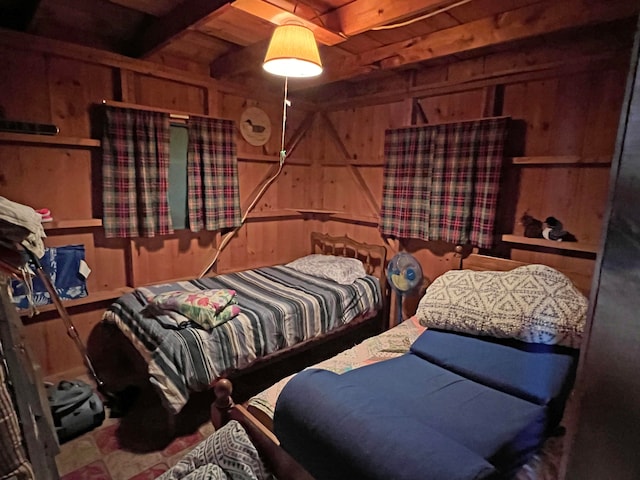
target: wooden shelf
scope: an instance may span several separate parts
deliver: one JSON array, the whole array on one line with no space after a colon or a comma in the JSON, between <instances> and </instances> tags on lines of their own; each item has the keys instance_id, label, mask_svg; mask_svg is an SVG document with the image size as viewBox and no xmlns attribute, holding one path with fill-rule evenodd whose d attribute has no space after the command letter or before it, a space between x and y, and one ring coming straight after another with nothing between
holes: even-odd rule
<instances>
[{"instance_id":1,"label":"wooden shelf","mask_svg":"<svg viewBox=\"0 0 640 480\"><path fill-rule=\"evenodd\" d=\"M251 220L273 219L284 218L298 217L301 215L298 213L293 213L298 211L290 209L281 209L277 210L273 210L253 212L250 213L247 218Z\"/></svg>"},{"instance_id":2,"label":"wooden shelf","mask_svg":"<svg viewBox=\"0 0 640 480\"><path fill-rule=\"evenodd\" d=\"M237 153L237 159L240 160L250 161L275 163L279 162L279 155L266 155L262 154L242 153Z\"/></svg>"},{"instance_id":3,"label":"wooden shelf","mask_svg":"<svg viewBox=\"0 0 640 480\"><path fill-rule=\"evenodd\" d=\"M287 208L284 210L290 211L294 211L298 212L302 214L309 214L330 215L343 213L340 211L321 209L303 208Z\"/></svg>"},{"instance_id":4,"label":"wooden shelf","mask_svg":"<svg viewBox=\"0 0 640 480\"><path fill-rule=\"evenodd\" d=\"M102 220L100 219L90 218L92 219L70 220L64 220L58 221L46 222L42 224L45 230L72 229L76 229L98 227L102 227Z\"/></svg>"},{"instance_id":5,"label":"wooden shelf","mask_svg":"<svg viewBox=\"0 0 640 480\"><path fill-rule=\"evenodd\" d=\"M562 156L537 156L515 157L511 158L514 165L552 165L595 166L611 166L611 157L609 156L584 157L575 155L566 155Z\"/></svg>"},{"instance_id":6,"label":"wooden shelf","mask_svg":"<svg viewBox=\"0 0 640 480\"><path fill-rule=\"evenodd\" d=\"M43 135L0 132L0 143L29 144L52 145L57 145L80 148L97 148L101 146L100 140L76 137L67 137Z\"/></svg>"},{"instance_id":7,"label":"wooden shelf","mask_svg":"<svg viewBox=\"0 0 640 480\"><path fill-rule=\"evenodd\" d=\"M598 253L598 245L576 242L561 242L539 238L532 238L510 234L502 235L502 241L515 244L537 246L561 250L569 251L584 252L596 254Z\"/></svg>"},{"instance_id":8,"label":"wooden shelf","mask_svg":"<svg viewBox=\"0 0 640 480\"><path fill-rule=\"evenodd\" d=\"M248 220L254 221L274 219L297 218L303 218L311 216L319 216L317 217L331 216L331 220L353 222L364 225L376 226L380 223L378 217L353 214L336 210L296 208L284 208L286 209L264 211L260 212L253 212L248 215Z\"/></svg>"},{"instance_id":9,"label":"wooden shelf","mask_svg":"<svg viewBox=\"0 0 640 480\"><path fill-rule=\"evenodd\" d=\"M63 305L68 309L68 308L111 300L115 299L126 293L133 291L133 288L129 287L123 287L112 290L91 293L85 297L72 300L62 300ZM57 310L54 304L48 304L46 305L38 306L37 310L41 313ZM26 316L29 312L25 309L19 309L18 311L21 316Z\"/></svg>"},{"instance_id":10,"label":"wooden shelf","mask_svg":"<svg viewBox=\"0 0 640 480\"><path fill-rule=\"evenodd\" d=\"M379 226L379 217L375 216L368 216L346 213L347 212L342 212L336 214L332 216L332 220L351 222L354 222L358 224L373 226Z\"/></svg>"},{"instance_id":11,"label":"wooden shelf","mask_svg":"<svg viewBox=\"0 0 640 480\"><path fill-rule=\"evenodd\" d=\"M282 209L254 212L250 213L247 218L253 220L287 218L298 217L298 218L310 215L319 215L317 216L340 214L341 212L332 210L304 208L286 208Z\"/></svg>"}]
</instances>

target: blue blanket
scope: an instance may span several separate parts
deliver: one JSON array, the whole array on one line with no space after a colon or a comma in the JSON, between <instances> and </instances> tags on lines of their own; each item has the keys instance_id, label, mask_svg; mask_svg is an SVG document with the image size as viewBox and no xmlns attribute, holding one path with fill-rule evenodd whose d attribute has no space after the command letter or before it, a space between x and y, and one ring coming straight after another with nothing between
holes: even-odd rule
<instances>
[{"instance_id":1,"label":"blue blanket","mask_svg":"<svg viewBox=\"0 0 640 480\"><path fill-rule=\"evenodd\" d=\"M325 370L309 369L299 373L288 382L279 396L274 415L274 429L284 448L318 479L412 479L451 480L456 479L507 478L536 452L556 425L572 381L577 357L576 352L530 351L519 345L508 345L480 338L427 330L416 340L407 354L352 370L340 375Z\"/></svg>"}]
</instances>

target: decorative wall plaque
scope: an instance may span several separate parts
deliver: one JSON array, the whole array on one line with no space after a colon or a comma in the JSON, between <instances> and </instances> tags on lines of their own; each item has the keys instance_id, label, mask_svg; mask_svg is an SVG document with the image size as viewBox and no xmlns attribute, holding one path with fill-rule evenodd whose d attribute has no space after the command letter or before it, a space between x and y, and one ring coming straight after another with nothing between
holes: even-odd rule
<instances>
[{"instance_id":1,"label":"decorative wall plaque","mask_svg":"<svg viewBox=\"0 0 640 480\"><path fill-rule=\"evenodd\" d=\"M250 107L245 109L240 118L240 130L243 137L248 143L254 146L261 146L267 143L271 135L271 124L268 115L261 109L257 107Z\"/></svg>"}]
</instances>

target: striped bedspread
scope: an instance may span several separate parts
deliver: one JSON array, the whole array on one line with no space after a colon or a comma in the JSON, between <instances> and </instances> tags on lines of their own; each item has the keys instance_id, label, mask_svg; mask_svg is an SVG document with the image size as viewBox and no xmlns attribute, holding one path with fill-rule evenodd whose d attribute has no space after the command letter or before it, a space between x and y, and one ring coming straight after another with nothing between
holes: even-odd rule
<instances>
[{"instance_id":1,"label":"striped bedspread","mask_svg":"<svg viewBox=\"0 0 640 480\"><path fill-rule=\"evenodd\" d=\"M300 273L283 265L221 275L216 277L140 288L119 298L105 311L104 320L114 322L131 341L147 362L150 379L160 393L167 408L174 413L179 412L187 401L190 391L201 391L210 387L211 382L225 372L248 365L258 358L314 337L348 323L359 315L372 316L382 305L381 289L377 277L368 276L348 286ZM176 312L152 311L148 303L156 294L177 289L191 291L210 289L235 289L241 314L209 332L190 324L187 318Z\"/></svg>"}]
</instances>

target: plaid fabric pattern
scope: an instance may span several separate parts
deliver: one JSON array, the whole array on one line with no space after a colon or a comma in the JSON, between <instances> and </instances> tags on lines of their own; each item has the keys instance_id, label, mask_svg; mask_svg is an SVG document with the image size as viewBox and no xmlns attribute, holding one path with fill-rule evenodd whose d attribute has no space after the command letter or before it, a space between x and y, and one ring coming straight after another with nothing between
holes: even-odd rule
<instances>
[{"instance_id":1,"label":"plaid fabric pattern","mask_svg":"<svg viewBox=\"0 0 640 480\"><path fill-rule=\"evenodd\" d=\"M383 195L380 229L382 235L400 238L417 238L425 240L441 240L452 243L463 244L469 243L484 248L491 248L493 239L493 231L508 118L490 119L412 128L386 130L384 151L385 157Z\"/></svg>"},{"instance_id":2,"label":"plaid fabric pattern","mask_svg":"<svg viewBox=\"0 0 640 480\"><path fill-rule=\"evenodd\" d=\"M0 479L8 479L29 480L35 478L31 463L30 463L24 446L22 434L12 394L9 390L9 382L5 369L5 360L1 347L0 350Z\"/></svg>"},{"instance_id":3,"label":"plaid fabric pattern","mask_svg":"<svg viewBox=\"0 0 640 480\"><path fill-rule=\"evenodd\" d=\"M170 135L169 114L132 109L105 106L105 122L102 142L103 162L103 221L106 237L151 237L173 233L167 197Z\"/></svg>"},{"instance_id":4,"label":"plaid fabric pattern","mask_svg":"<svg viewBox=\"0 0 640 480\"><path fill-rule=\"evenodd\" d=\"M239 226L241 222L236 149L234 137L234 122L229 120L215 119L191 116L188 121L188 129L189 135L187 152L189 225L191 230L195 232L202 230L215 230Z\"/></svg>"}]
</instances>

